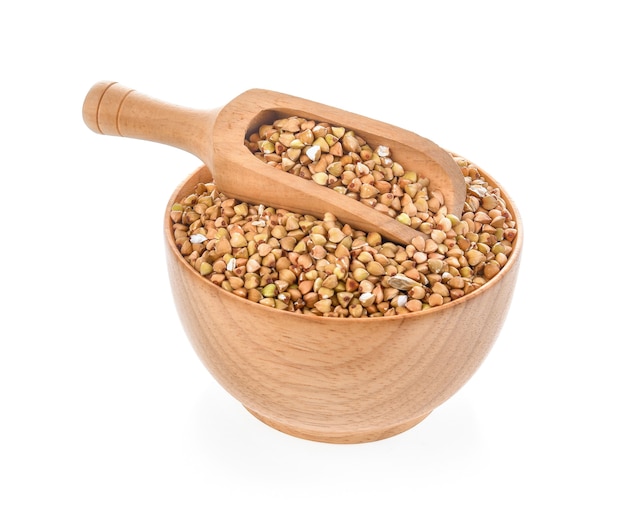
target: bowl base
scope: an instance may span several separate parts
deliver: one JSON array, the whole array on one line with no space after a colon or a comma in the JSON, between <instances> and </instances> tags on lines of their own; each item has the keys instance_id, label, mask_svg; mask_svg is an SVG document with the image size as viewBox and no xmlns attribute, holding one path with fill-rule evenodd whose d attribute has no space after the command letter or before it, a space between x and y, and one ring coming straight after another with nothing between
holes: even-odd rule
<instances>
[{"instance_id":1,"label":"bowl base","mask_svg":"<svg viewBox=\"0 0 626 515\"><path fill-rule=\"evenodd\" d=\"M265 424L279 431L292 436L308 440L326 443L345 444L367 443L385 439L399 434L408 430L423 421L431 412L425 414L412 420L388 427L383 428L358 430L352 431L340 431L332 432L332 430L325 431L304 427L300 427L292 425L272 419L244 406L252 415Z\"/></svg>"}]
</instances>

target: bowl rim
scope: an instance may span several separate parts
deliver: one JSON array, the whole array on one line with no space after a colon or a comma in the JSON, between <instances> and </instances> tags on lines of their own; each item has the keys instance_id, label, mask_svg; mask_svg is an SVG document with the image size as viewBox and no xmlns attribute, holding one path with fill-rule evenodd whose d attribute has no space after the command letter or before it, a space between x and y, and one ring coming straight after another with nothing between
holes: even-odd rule
<instances>
[{"instance_id":1,"label":"bowl rim","mask_svg":"<svg viewBox=\"0 0 626 515\"><path fill-rule=\"evenodd\" d=\"M201 164L181 182L177 186L169 198L166 206L164 220L164 230L167 250L173 254L175 260L199 280L203 281L210 288L214 288L217 295L229 295L232 302L241 302L245 309L260 309L263 314L272 313L276 316L306 317L306 319L331 324L363 323L374 324L392 320L399 321L416 318L431 316L453 309L459 308L473 299L483 295L502 281L507 273L517 265L520 259L524 236L520 215L517 206L511 197L493 177L471 161L492 186L498 188L503 199L516 222L517 235L513 243L513 249L505 265L492 279L469 294L439 306L416 312L396 314L391 316L369 317L331 317L308 315L274 308L245 299L224 290L199 274L184 258L176 245L173 236L171 213L171 206L181 198L181 193L192 181L195 176L206 173L212 180L213 176L208 166ZM451 152L454 157L463 157L456 154Z\"/></svg>"}]
</instances>

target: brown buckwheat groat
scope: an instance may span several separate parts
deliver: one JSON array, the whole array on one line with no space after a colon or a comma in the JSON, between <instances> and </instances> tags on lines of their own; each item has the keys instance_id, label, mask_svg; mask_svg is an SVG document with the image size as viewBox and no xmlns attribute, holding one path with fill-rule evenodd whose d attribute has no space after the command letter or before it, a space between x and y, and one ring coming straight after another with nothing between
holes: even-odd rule
<instances>
[{"instance_id":1,"label":"brown buckwheat groat","mask_svg":"<svg viewBox=\"0 0 626 515\"><path fill-rule=\"evenodd\" d=\"M318 316L349 317L389 316L419 311L443 305L470 293L494 277L506 263L517 233L516 224L497 188L491 187L474 164L463 158L455 158L466 180L467 195L461 219L448 213L441 192L429 190L429 181L391 159L391 149L381 146L372 148L352 130L291 116L262 126L244 142L253 154L278 171L295 174L358 200L422 232L405 246L383 240L380 234L357 231L328 214L322 219L261 205L253 205L226 197L211 183L197 185L195 192L172 206L171 215L176 243L183 257L205 278L223 289L241 297L274 308Z\"/></svg>"}]
</instances>

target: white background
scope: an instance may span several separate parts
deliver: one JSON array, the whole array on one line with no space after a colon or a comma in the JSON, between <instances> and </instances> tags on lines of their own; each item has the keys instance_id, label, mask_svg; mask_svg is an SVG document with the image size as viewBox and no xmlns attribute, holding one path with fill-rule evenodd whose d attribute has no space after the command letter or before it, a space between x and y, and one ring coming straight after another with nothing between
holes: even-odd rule
<instances>
[{"instance_id":1,"label":"white background","mask_svg":"<svg viewBox=\"0 0 626 515\"><path fill-rule=\"evenodd\" d=\"M0 16L0 187L2 236L0 242L0 513L7 514L394 513L458 514L626 513L624 421L624 226L626 84L623 73L626 38L618 1L448 2L205 2L61 2L10 2ZM383 442L346 446L315 443L284 435L256 421L206 373L185 337L171 300L164 259L162 216L171 191L199 164L196 158L177 149L136 140L99 136L86 129L81 116L82 100L93 82L112 79L166 101L201 108L220 107L248 88L261 87L311 99L410 129L476 162L501 183L521 209L525 231L523 264L509 317L488 359L462 390L414 429Z\"/></svg>"}]
</instances>

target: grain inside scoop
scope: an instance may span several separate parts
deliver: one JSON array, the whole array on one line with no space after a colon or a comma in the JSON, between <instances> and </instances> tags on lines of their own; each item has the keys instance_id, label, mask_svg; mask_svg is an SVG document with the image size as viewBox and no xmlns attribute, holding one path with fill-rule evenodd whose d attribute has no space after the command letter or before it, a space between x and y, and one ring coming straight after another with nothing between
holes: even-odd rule
<instances>
[{"instance_id":1,"label":"grain inside scoop","mask_svg":"<svg viewBox=\"0 0 626 515\"><path fill-rule=\"evenodd\" d=\"M407 244L418 234L416 230L358 201L315 183L292 174L279 172L253 155L245 144L246 138L261 126L282 118L296 116L351 129L373 147L381 145L391 148L395 161L429 179L431 189L442 192L448 212L460 218L466 197L466 184L462 173L453 158L444 150L431 141L411 132L382 122L304 99L272 91L256 89L246 91L221 108L203 110L170 104L150 97L115 82L99 82L90 89L83 104L83 117L86 125L96 133L134 138L156 142L182 149L198 157L211 170L218 189L228 196L252 203L258 203L321 217L328 212L356 229L378 232L391 241Z\"/></svg>"}]
</instances>

